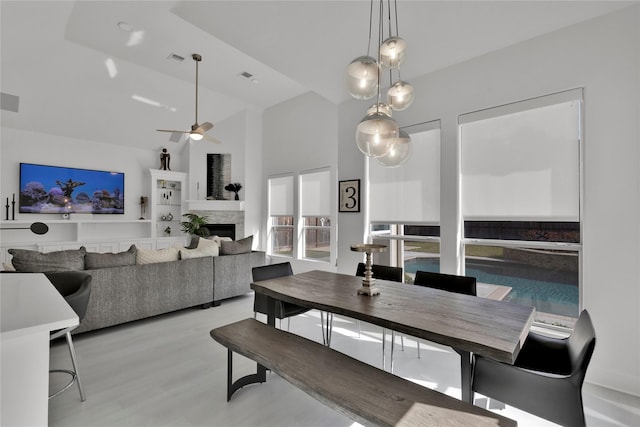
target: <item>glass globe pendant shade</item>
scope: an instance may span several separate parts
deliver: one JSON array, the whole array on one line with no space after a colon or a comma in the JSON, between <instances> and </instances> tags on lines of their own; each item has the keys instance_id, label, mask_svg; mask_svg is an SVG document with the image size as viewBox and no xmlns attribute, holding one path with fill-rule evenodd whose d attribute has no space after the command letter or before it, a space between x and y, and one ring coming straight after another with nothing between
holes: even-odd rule
<instances>
[{"instance_id":1,"label":"glass globe pendant shade","mask_svg":"<svg viewBox=\"0 0 640 427\"><path fill-rule=\"evenodd\" d=\"M390 149L388 154L376 159L380 164L386 167L397 167L405 163L409 158L411 151L411 138L404 130L400 129L399 132L399 136L391 141Z\"/></svg>"},{"instance_id":2,"label":"glass globe pendant shade","mask_svg":"<svg viewBox=\"0 0 640 427\"><path fill-rule=\"evenodd\" d=\"M347 91L356 99L369 99L376 96L378 87L378 66L376 60L369 56L360 56L352 61L347 67L346 80Z\"/></svg>"},{"instance_id":3,"label":"glass globe pendant shade","mask_svg":"<svg viewBox=\"0 0 640 427\"><path fill-rule=\"evenodd\" d=\"M390 145L390 141L398 136L399 129L395 121L388 116L379 112L375 112L364 117L357 126L356 137L356 144L360 151L366 155L375 158L384 156L389 153Z\"/></svg>"},{"instance_id":4,"label":"glass globe pendant shade","mask_svg":"<svg viewBox=\"0 0 640 427\"><path fill-rule=\"evenodd\" d=\"M413 86L407 82L401 81L397 81L388 89L387 94L387 102L393 110L401 111L407 109L412 103L414 99L414 93Z\"/></svg>"},{"instance_id":5,"label":"glass globe pendant shade","mask_svg":"<svg viewBox=\"0 0 640 427\"><path fill-rule=\"evenodd\" d=\"M381 66L387 69L398 69L405 59L406 47L406 43L404 39L396 36L393 36L386 39L379 48Z\"/></svg>"},{"instance_id":6,"label":"glass globe pendant shade","mask_svg":"<svg viewBox=\"0 0 640 427\"><path fill-rule=\"evenodd\" d=\"M378 112L382 113L390 117L392 116L392 111L391 107L387 104L380 102L382 103L375 104L370 107L365 114L369 115Z\"/></svg>"}]
</instances>

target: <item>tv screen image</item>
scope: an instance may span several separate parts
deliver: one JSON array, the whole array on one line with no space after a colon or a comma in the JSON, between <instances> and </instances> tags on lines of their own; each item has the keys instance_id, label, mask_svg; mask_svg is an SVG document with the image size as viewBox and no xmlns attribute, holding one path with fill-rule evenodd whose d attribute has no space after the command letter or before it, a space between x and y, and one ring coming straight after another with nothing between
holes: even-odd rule
<instances>
[{"instance_id":1,"label":"tv screen image","mask_svg":"<svg viewBox=\"0 0 640 427\"><path fill-rule=\"evenodd\" d=\"M124 214L124 173L25 163L20 163L20 184L19 213L74 213L97 214Z\"/></svg>"}]
</instances>

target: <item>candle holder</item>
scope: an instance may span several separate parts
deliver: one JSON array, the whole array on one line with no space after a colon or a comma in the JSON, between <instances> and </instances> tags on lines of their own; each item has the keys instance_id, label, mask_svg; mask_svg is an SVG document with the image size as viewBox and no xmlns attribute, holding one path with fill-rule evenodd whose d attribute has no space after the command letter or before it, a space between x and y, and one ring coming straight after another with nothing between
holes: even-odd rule
<instances>
[{"instance_id":1,"label":"candle holder","mask_svg":"<svg viewBox=\"0 0 640 427\"><path fill-rule=\"evenodd\" d=\"M351 246L351 251L360 252L364 252L366 256L364 278L362 281L362 287L358 289L357 293L363 295L372 296L377 295L381 292L379 290L375 285L375 278L373 278L372 269L372 253L379 253L384 251L387 249L387 245L376 244L355 244Z\"/></svg>"}]
</instances>

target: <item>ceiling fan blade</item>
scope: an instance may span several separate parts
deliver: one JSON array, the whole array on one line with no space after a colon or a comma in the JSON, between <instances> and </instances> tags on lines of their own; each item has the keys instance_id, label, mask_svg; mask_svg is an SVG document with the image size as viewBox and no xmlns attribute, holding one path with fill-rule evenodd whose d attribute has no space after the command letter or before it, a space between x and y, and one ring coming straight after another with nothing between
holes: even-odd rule
<instances>
[{"instance_id":1,"label":"ceiling fan blade","mask_svg":"<svg viewBox=\"0 0 640 427\"><path fill-rule=\"evenodd\" d=\"M203 138L204 139L211 142L220 144L221 142L221 141L214 137L210 135L204 133Z\"/></svg>"},{"instance_id":2,"label":"ceiling fan blade","mask_svg":"<svg viewBox=\"0 0 640 427\"><path fill-rule=\"evenodd\" d=\"M174 130L156 129L156 131L164 132L179 133L189 133L189 131Z\"/></svg>"},{"instance_id":3,"label":"ceiling fan blade","mask_svg":"<svg viewBox=\"0 0 640 427\"><path fill-rule=\"evenodd\" d=\"M212 123L208 122L204 122L203 124L199 125L198 129L202 130L202 132L206 132L214 127L214 126Z\"/></svg>"}]
</instances>

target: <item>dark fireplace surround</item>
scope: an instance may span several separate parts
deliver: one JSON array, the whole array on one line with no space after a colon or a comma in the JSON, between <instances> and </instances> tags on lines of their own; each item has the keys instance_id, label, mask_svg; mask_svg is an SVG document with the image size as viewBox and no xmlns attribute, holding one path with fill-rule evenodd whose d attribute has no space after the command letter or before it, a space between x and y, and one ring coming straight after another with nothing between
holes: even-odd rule
<instances>
[{"instance_id":1,"label":"dark fireplace surround","mask_svg":"<svg viewBox=\"0 0 640 427\"><path fill-rule=\"evenodd\" d=\"M216 235L220 237L228 237L235 241L236 231L236 224L205 224L205 226L209 231L210 235L212 236Z\"/></svg>"}]
</instances>

